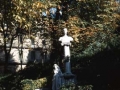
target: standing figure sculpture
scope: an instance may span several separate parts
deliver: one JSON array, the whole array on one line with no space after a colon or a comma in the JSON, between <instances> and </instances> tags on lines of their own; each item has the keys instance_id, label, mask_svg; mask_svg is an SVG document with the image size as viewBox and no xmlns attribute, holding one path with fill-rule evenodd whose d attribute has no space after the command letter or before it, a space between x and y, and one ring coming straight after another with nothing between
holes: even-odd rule
<instances>
[{"instance_id":1,"label":"standing figure sculpture","mask_svg":"<svg viewBox=\"0 0 120 90\"><path fill-rule=\"evenodd\" d=\"M61 45L64 46L64 56L65 54L64 58L65 56L65 62L66 60L65 65L65 72L67 73L71 73L70 64L70 49L71 41L73 41L73 38L67 35L67 28L64 28L64 36L60 37L59 40L60 42L61 40Z\"/></svg>"}]
</instances>

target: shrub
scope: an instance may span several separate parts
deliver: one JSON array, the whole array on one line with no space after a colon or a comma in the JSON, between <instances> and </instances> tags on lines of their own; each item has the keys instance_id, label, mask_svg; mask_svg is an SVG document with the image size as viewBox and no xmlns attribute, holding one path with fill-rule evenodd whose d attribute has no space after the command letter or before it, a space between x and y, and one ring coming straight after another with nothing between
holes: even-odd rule
<instances>
[{"instance_id":1,"label":"shrub","mask_svg":"<svg viewBox=\"0 0 120 90\"><path fill-rule=\"evenodd\" d=\"M21 81L21 84L22 90L34 90L36 88L42 88L46 86L47 80L46 78L42 78L35 80L29 79L25 79Z\"/></svg>"},{"instance_id":2,"label":"shrub","mask_svg":"<svg viewBox=\"0 0 120 90\"><path fill-rule=\"evenodd\" d=\"M94 86L90 85L86 85L78 86L80 85L76 86L73 84L69 85L64 85L59 89L62 90L92 90L92 87Z\"/></svg>"}]
</instances>

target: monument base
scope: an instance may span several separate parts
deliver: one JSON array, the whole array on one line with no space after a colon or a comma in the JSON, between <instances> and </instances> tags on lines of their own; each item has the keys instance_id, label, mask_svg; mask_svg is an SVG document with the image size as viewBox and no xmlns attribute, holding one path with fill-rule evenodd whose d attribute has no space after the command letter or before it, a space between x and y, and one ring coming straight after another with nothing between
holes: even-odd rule
<instances>
[{"instance_id":1,"label":"monument base","mask_svg":"<svg viewBox=\"0 0 120 90\"><path fill-rule=\"evenodd\" d=\"M76 87L76 76L74 74L70 73L63 73L63 75L61 77L63 81L62 80L62 84L61 88L67 88L68 89L72 87Z\"/></svg>"},{"instance_id":2,"label":"monument base","mask_svg":"<svg viewBox=\"0 0 120 90\"><path fill-rule=\"evenodd\" d=\"M77 77L73 74L71 73L70 73L63 73L62 77L64 77L64 79L72 79Z\"/></svg>"}]
</instances>

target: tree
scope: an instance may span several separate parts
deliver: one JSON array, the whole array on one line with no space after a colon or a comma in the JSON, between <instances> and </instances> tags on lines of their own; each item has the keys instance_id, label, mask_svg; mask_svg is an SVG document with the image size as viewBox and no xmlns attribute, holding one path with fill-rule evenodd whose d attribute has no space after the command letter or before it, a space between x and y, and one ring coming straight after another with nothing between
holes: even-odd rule
<instances>
[{"instance_id":1,"label":"tree","mask_svg":"<svg viewBox=\"0 0 120 90\"><path fill-rule=\"evenodd\" d=\"M5 0L6 1L1 1L1 6L0 4L1 7L0 8L2 12L1 13L1 20L0 18L1 26L1 33L3 34L3 38L4 46L3 44L5 55L5 68L4 69L6 74L7 71L8 61L10 54L11 49L13 40L14 40L15 35L16 36L14 31L15 27L13 25L13 16L12 18L13 13L11 13L12 8L12 4L11 1ZM7 46L8 45L9 42L9 48L10 46L9 50Z\"/></svg>"},{"instance_id":2,"label":"tree","mask_svg":"<svg viewBox=\"0 0 120 90\"><path fill-rule=\"evenodd\" d=\"M56 1L40 0L42 1L34 0L10 0L12 1L4 0L6 1L1 1L1 6L0 8L2 12L0 13L1 15L1 20L0 18L1 24L1 32L3 35L4 44L5 60L6 65L5 66L5 72L7 72L8 61L10 56L10 52L12 47L13 40L17 37L21 38L19 39L21 43L19 44L18 49L24 43L23 40L24 35L25 35L29 38L35 39L36 32L43 32L44 29L43 37L50 38L51 29L49 27L51 26L50 22L51 22L49 11L50 8L55 6L56 8L56 3L60 0ZM9 48L8 48L7 44L8 45L9 43ZM22 54L21 52L20 56ZM21 50L22 52L22 49Z\"/></svg>"},{"instance_id":3,"label":"tree","mask_svg":"<svg viewBox=\"0 0 120 90\"><path fill-rule=\"evenodd\" d=\"M33 35L35 35L31 33L33 27L37 27L37 25L35 25L39 22L42 16L41 17L42 11L42 9L46 8L46 7L42 2L35 0L34 1L30 0L3 0L5 1L0 1L0 9L2 12L0 13L1 17L0 22L1 22L0 26L1 24L1 32L3 36L4 45L5 59L5 73L7 72L7 68L10 55L10 51L11 51L13 40L20 34L22 35L20 40L22 40L23 36L23 34L26 34L29 38ZM24 42L20 43L23 44L23 43ZM36 21L36 24L35 23Z\"/></svg>"},{"instance_id":4,"label":"tree","mask_svg":"<svg viewBox=\"0 0 120 90\"><path fill-rule=\"evenodd\" d=\"M77 52L75 55L75 57L81 55L79 56L88 55L92 55L108 47L109 47L110 44L119 44L119 42L115 42L119 39L119 36L116 34L114 34L116 27L118 27L118 24L116 24L116 21L119 16L118 12L117 14L116 11L118 6L117 5L115 1L107 0L99 0L99 2L96 0L88 0L90 1L84 0L78 0L71 2L73 4L69 4L70 8L68 12L69 13L71 13L67 22L67 27L68 25L70 35L72 35L75 41L74 46L75 48L77 45L77 49L73 48L74 49L73 53ZM78 54L78 52L81 52L81 54Z\"/></svg>"}]
</instances>

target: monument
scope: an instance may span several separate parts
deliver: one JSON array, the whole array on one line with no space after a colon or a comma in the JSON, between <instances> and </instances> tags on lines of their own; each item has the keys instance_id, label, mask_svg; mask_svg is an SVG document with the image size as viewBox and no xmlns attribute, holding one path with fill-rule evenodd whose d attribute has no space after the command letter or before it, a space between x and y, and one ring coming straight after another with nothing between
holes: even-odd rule
<instances>
[{"instance_id":1,"label":"monument","mask_svg":"<svg viewBox=\"0 0 120 90\"><path fill-rule=\"evenodd\" d=\"M54 75L53 79L56 79L53 81L52 90L60 90L63 86L67 86L68 90L70 88L68 87L73 87L74 86L75 88L76 80L74 73L73 75L71 71L70 60L70 49L71 41L73 41L73 38L67 35L67 28L64 28L64 36L60 37L59 40L60 42L61 40L61 44L64 48L64 61L65 67L65 71L63 74L61 71L58 65L56 64L54 64L54 67L57 67L59 68L56 68L54 71ZM58 77L59 75L59 79ZM71 88L70 90L72 90ZM58 83L55 83L56 82Z\"/></svg>"},{"instance_id":2,"label":"monument","mask_svg":"<svg viewBox=\"0 0 120 90\"><path fill-rule=\"evenodd\" d=\"M64 46L64 56L65 60L64 58L65 66L65 72L67 73L71 73L70 60L70 49L71 41L73 41L73 38L67 35L67 28L64 28L64 36L60 37L59 40L60 42L61 40L61 45Z\"/></svg>"}]
</instances>

